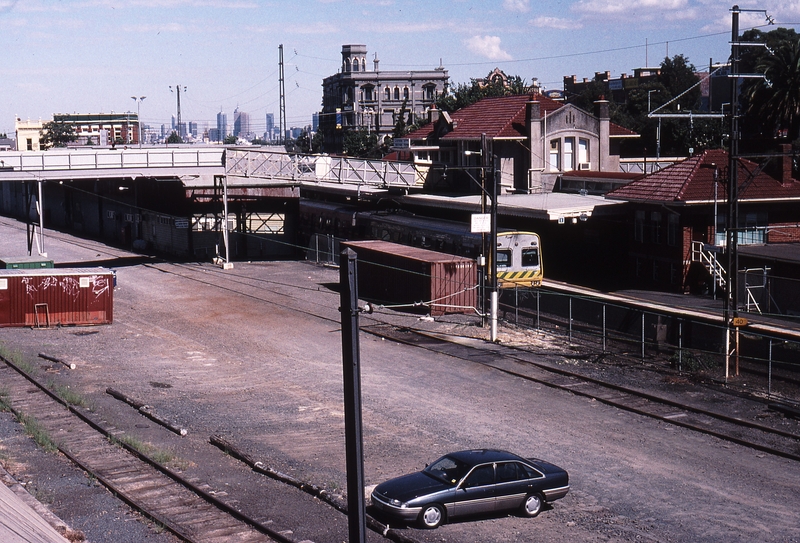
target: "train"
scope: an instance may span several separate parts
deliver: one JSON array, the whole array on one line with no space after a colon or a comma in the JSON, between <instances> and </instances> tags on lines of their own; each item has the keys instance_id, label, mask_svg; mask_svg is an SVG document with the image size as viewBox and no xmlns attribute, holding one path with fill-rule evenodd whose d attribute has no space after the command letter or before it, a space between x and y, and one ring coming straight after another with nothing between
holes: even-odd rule
<instances>
[{"instance_id":1,"label":"train","mask_svg":"<svg viewBox=\"0 0 800 543\"><path fill-rule=\"evenodd\" d=\"M481 234L471 232L468 223L422 217L403 211L387 211L363 210L351 205L305 199L301 199L299 211L299 231L305 247L311 247L312 240L321 237L350 241L374 239L387 241L475 259L481 257L483 240ZM537 233L499 229L497 236L497 279L499 288L542 286L543 268L540 237ZM487 268L492 267L489 261Z\"/></svg>"}]
</instances>

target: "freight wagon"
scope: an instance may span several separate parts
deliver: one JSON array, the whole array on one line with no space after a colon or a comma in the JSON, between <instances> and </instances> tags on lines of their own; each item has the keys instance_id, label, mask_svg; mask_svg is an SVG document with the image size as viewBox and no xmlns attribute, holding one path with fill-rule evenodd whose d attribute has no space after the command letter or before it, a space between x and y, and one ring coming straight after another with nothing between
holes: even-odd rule
<instances>
[{"instance_id":1,"label":"freight wagon","mask_svg":"<svg viewBox=\"0 0 800 543\"><path fill-rule=\"evenodd\" d=\"M47 327L51 326L111 324L113 320L113 303L114 273L110 270L102 268L66 268L62 269L0 269L0 327Z\"/></svg>"},{"instance_id":2,"label":"freight wagon","mask_svg":"<svg viewBox=\"0 0 800 543\"><path fill-rule=\"evenodd\" d=\"M384 305L402 306L408 310L428 313L432 316L439 316L449 313L471 313L476 311L477 299L477 273L475 260L467 258L379 240L342 242L342 248L352 248L356 253L359 297Z\"/></svg>"}]
</instances>

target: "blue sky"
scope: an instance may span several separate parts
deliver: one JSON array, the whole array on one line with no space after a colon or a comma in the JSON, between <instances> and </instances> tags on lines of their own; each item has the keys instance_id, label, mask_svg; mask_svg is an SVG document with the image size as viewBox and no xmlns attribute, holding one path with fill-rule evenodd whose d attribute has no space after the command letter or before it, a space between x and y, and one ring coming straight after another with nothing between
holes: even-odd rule
<instances>
[{"instance_id":1,"label":"blue sky","mask_svg":"<svg viewBox=\"0 0 800 543\"><path fill-rule=\"evenodd\" d=\"M376 52L383 70L432 69L442 63L455 85L487 74L496 67L529 81L536 77L547 89L561 89L564 75L592 78L596 71L610 71L613 78L646 65L658 65L664 57L683 53L699 70L729 57L732 1L706 0L488 0L295 0L290 2L251 0L0 0L0 132L14 132L14 118L51 120L53 113L102 113L136 111L137 104L130 96L147 96L140 105L143 122L153 125L167 124L176 111L176 95L169 90L179 84L187 90L181 94L182 119L214 127L217 112L227 112L231 124L234 107L250 113L254 129L263 132L265 113L278 114L278 45L284 45L286 104L289 127L310 124L312 113L321 107L321 79L339 71L342 44L366 44L370 61ZM740 8L766 9L778 26L795 28L800 20L800 1L796 0L738 1ZM741 29L764 25L764 14L741 14Z\"/></svg>"}]
</instances>

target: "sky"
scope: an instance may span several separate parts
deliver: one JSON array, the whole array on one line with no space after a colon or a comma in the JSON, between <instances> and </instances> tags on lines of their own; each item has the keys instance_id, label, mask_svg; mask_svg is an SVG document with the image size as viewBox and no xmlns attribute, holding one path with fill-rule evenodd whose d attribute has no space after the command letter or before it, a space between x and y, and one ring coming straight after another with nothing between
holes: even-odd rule
<instances>
[{"instance_id":1,"label":"sky","mask_svg":"<svg viewBox=\"0 0 800 543\"><path fill-rule=\"evenodd\" d=\"M707 70L710 61L725 62L730 54L732 0L482 0L295 0L287 2L275 0L0 0L0 133L13 134L15 118L49 121L55 113L115 113L140 111L142 122L153 126L168 125L177 108L177 87L181 86L181 119L215 128L217 112L225 112L232 126L234 108L250 114L253 131L264 132L266 112L279 116L279 45L283 45L285 101L288 127L310 125L312 113L321 109L322 80L340 70L342 44L366 44L370 70L376 54L382 70L428 70L441 65L448 71L452 86L482 77L497 67L530 83L535 78L546 89L563 89L563 77L592 78L596 72L610 71L612 78L681 54L700 71ZM740 9L765 10L778 26L797 29L800 19L800 0L738 1ZM740 15L740 30L758 26L767 32L765 13L745 12Z\"/></svg>"}]
</instances>

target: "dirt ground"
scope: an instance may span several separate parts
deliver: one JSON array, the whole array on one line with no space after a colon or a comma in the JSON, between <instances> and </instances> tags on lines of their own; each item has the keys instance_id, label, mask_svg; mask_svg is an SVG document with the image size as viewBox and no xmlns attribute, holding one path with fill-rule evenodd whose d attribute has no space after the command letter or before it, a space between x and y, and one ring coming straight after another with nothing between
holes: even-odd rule
<instances>
[{"instance_id":1,"label":"dirt ground","mask_svg":"<svg viewBox=\"0 0 800 543\"><path fill-rule=\"evenodd\" d=\"M142 264L118 267L114 325L89 328L2 329L0 343L37 365L43 376L84 396L97 414L156 448L171 451L183 472L298 541L347 542L346 518L328 506L300 492L255 474L207 443L211 435L222 435L268 466L341 494L346 487L339 298L331 286L338 282L338 271L295 262L238 264L226 273L210 265ZM362 334L360 338L366 484L371 485L418 468L451 450L492 446L552 461L570 471L572 491L534 520L511 515L454 523L432 531L404 528L405 534L423 542L636 541L680 542L799 541L800 472L797 463L731 444L459 360ZM7 413L0 414L0 462L67 523L94 542L175 540L128 510L61 457L36 450ZM98 244L52 233L47 252L57 261L96 261L121 253ZM105 393L110 386L147 404L189 431L184 438L164 430ZM362 324L383 320L406 326L424 326L445 331L475 329L476 320L422 322L415 316L384 310L362 319ZM25 246L24 225L0 218L0 253L18 255ZM550 356L557 354L561 342L532 332L527 338ZM76 371L38 359L40 351L76 362ZM381 541L379 534L369 533L368 541ZM700 387L688 393L703 395Z\"/></svg>"}]
</instances>

